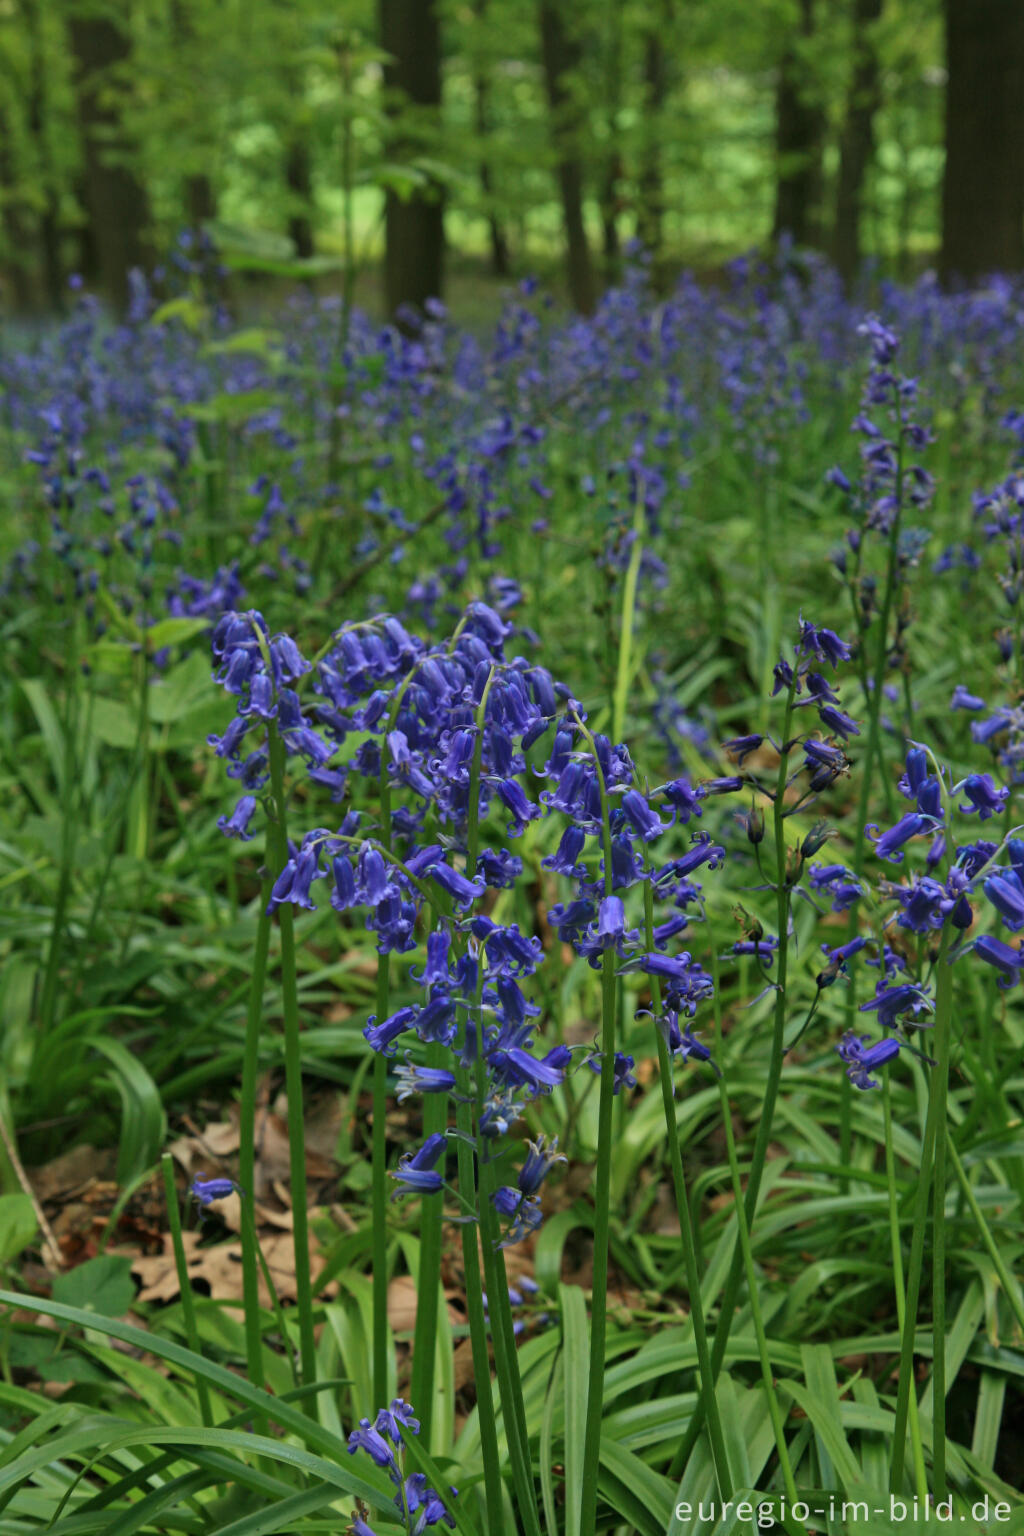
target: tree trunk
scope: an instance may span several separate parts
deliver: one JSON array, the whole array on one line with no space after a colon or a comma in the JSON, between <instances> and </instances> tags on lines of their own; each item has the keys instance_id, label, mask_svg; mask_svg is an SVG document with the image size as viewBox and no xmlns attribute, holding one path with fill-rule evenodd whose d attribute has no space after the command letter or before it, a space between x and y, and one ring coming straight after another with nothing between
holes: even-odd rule
<instances>
[{"instance_id":1,"label":"tree trunk","mask_svg":"<svg viewBox=\"0 0 1024 1536\"><path fill-rule=\"evenodd\" d=\"M603 239L604 280L609 286L618 280L621 270L621 249L618 227L620 189L623 173L623 162L618 140L619 127L618 120L622 94L622 25L621 0L608 0L608 31L605 43L605 110L608 141L601 173L600 202Z\"/></svg>"},{"instance_id":2,"label":"tree trunk","mask_svg":"<svg viewBox=\"0 0 1024 1536\"><path fill-rule=\"evenodd\" d=\"M186 218L190 227L197 228L206 222L214 220L216 216L216 200L211 180L206 174L197 174L186 177L184 189L184 203Z\"/></svg>"},{"instance_id":3,"label":"tree trunk","mask_svg":"<svg viewBox=\"0 0 1024 1536\"><path fill-rule=\"evenodd\" d=\"M313 256L315 248L311 212L313 200L310 154L307 142L302 137L295 137L289 143L286 150L285 173L289 196L288 234L300 259L307 259Z\"/></svg>"},{"instance_id":4,"label":"tree trunk","mask_svg":"<svg viewBox=\"0 0 1024 1536\"><path fill-rule=\"evenodd\" d=\"M194 171L185 176L182 191L182 199L185 221L189 228L197 230L206 222L216 218L216 199L211 179L206 172ZM187 59L190 49L194 50L196 45L195 32L190 11L184 0L171 0L170 13L172 39L175 49Z\"/></svg>"},{"instance_id":5,"label":"tree trunk","mask_svg":"<svg viewBox=\"0 0 1024 1536\"><path fill-rule=\"evenodd\" d=\"M595 281L583 216L584 173L580 150L580 139L583 125L568 84L568 76L580 61L579 43L567 32L560 0L540 0L539 13L542 57L557 157L557 173L562 203L567 249L567 274L570 299L577 309L586 314L593 311L595 304Z\"/></svg>"},{"instance_id":6,"label":"tree trunk","mask_svg":"<svg viewBox=\"0 0 1024 1536\"><path fill-rule=\"evenodd\" d=\"M1024 267L1024 6L1017 0L945 0L947 74L946 107L946 159L942 195L942 234L941 273L945 283L957 279L972 282L994 271L1014 272Z\"/></svg>"},{"instance_id":7,"label":"tree trunk","mask_svg":"<svg viewBox=\"0 0 1024 1536\"><path fill-rule=\"evenodd\" d=\"M379 0L379 25L382 48L392 57L384 69L384 82L389 98L389 110L396 119L418 109L422 130L429 134L439 117L442 95L440 18L436 0ZM435 184L402 197L392 188L387 189L385 211L385 300L388 317L393 317L402 305L422 309L429 298L442 296L443 284L444 232L442 188ZM400 162L415 155L417 144L408 122L398 123L389 147L392 158Z\"/></svg>"},{"instance_id":8,"label":"tree trunk","mask_svg":"<svg viewBox=\"0 0 1024 1536\"><path fill-rule=\"evenodd\" d=\"M643 59L644 131L638 177L638 197L636 227L637 238L655 261L660 253L663 235L664 191L661 161L661 143L662 115L667 93L668 74L663 32L667 34L668 26L671 20L671 5L665 3L660 26L656 24L645 34Z\"/></svg>"},{"instance_id":9,"label":"tree trunk","mask_svg":"<svg viewBox=\"0 0 1024 1536\"><path fill-rule=\"evenodd\" d=\"M39 243L45 299L50 312L56 313L64 309L65 295L57 196L57 183L47 135L47 62L43 47L38 0L22 0L20 11L29 50L29 85L26 105L27 127L33 142L41 199L39 219Z\"/></svg>"},{"instance_id":10,"label":"tree trunk","mask_svg":"<svg viewBox=\"0 0 1024 1536\"><path fill-rule=\"evenodd\" d=\"M83 275L102 288L120 309L128 299L128 275L131 268L146 266L150 254L145 237L150 218L146 191L127 162L133 147L127 138L117 105L110 100L111 72L131 58L127 11L123 10L116 23L108 16L79 15L70 17L69 32L75 67L75 82L83 145L83 171L81 190L88 224L82 250L89 258L91 267Z\"/></svg>"},{"instance_id":11,"label":"tree trunk","mask_svg":"<svg viewBox=\"0 0 1024 1536\"><path fill-rule=\"evenodd\" d=\"M29 261L31 245L26 223L18 169L12 151L13 139L4 107L0 102L0 225L3 235L3 249L0 253L0 271L7 281L0 280L0 314L6 309L21 314L32 308L34 297Z\"/></svg>"},{"instance_id":12,"label":"tree trunk","mask_svg":"<svg viewBox=\"0 0 1024 1536\"><path fill-rule=\"evenodd\" d=\"M855 282L861 263L860 220L864 180L874 152L874 117L880 104L880 70L873 30L882 13L883 0L854 0L854 62L841 137L833 238L833 260L846 286Z\"/></svg>"},{"instance_id":13,"label":"tree trunk","mask_svg":"<svg viewBox=\"0 0 1024 1536\"><path fill-rule=\"evenodd\" d=\"M492 168L486 150L486 146L490 129L489 114L490 82L487 65L479 59L474 73L475 125L481 148L479 175L485 203L491 244L492 268L494 275L500 278L507 277L510 267L508 243L503 224L495 206ZM486 17L487 0L474 0L474 17L482 32Z\"/></svg>"},{"instance_id":14,"label":"tree trunk","mask_svg":"<svg viewBox=\"0 0 1024 1536\"><path fill-rule=\"evenodd\" d=\"M814 0L800 0L800 28L787 47L780 63L777 90L777 125L776 129L777 175L776 199L772 239L776 242L788 234L797 246L820 245L820 207L822 180L824 114L807 87L806 45L814 33Z\"/></svg>"}]
</instances>

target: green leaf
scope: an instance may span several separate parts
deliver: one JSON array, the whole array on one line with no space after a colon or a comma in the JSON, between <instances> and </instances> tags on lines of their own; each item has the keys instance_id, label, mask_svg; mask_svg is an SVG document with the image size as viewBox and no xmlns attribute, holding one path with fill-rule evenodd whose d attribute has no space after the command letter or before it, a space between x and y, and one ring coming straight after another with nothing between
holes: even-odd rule
<instances>
[{"instance_id":1,"label":"green leaf","mask_svg":"<svg viewBox=\"0 0 1024 1536\"><path fill-rule=\"evenodd\" d=\"M580 1287L560 1284L558 1290L562 1318L564 1387L565 1530L566 1536L579 1536L582 1510L581 1499L588 1388L589 1336L585 1298Z\"/></svg>"},{"instance_id":2,"label":"green leaf","mask_svg":"<svg viewBox=\"0 0 1024 1536\"><path fill-rule=\"evenodd\" d=\"M135 749L139 740L139 720L137 711L114 699L98 696L93 698L91 705L91 724L94 735L102 742L109 746L125 749Z\"/></svg>"},{"instance_id":3,"label":"green leaf","mask_svg":"<svg viewBox=\"0 0 1024 1536\"><path fill-rule=\"evenodd\" d=\"M206 356L250 354L265 358L270 357L272 347L277 344L279 339L275 333L262 328L253 327L236 331L226 339L206 343L201 350L201 355Z\"/></svg>"},{"instance_id":4,"label":"green leaf","mask_svg":"<svg viewBox=\"0 0 1024 1536\"><path fill-rule=\"evenodd\" d=\"M16 1257L31 1243L37 1232L37 1221L31 1200L27 1194L17 1192L0 1196L0 1264L4 1264Z\"/></svg>"},{"instance_id":5,"label":"green leaf","mask_svg":"<svg viewBox=\"0 0 1024 1536\"><path fill-rule=\"evenodd\" d=\"M147 649L152 652L172 645L184 643L209 629L210 624L208 619L199 617L172 617L161 621L145 631Z\"/></svg>"},{"instance_id":6,"label":"green leaf","mask_svg":"<svg viewBox=\"0 0 1024 1536\"><path fill-rule=\"evenodd\" d=\"M115 1255L100 1255L75 1268L55 1277L53 1283L53 1298L63 1304L105 1317L115 1318L126 1314L135 1299L136 1289L131 1273L132 1261L130 1257Z\"/></svg>"},{"instance_id":7,"label":"green leaf","mask_svg":"<svg viewBox=\"0 0 1024 1536\"><path fill-rule=\"evenodd\" d=\"M201 330L205 322L207 314L206 306L196 298L187 295L173 299L158 307L150 318L150 324L155 327L162 326L173 320L177 320L187 329L195 333Z\"/></svg>"},{"instance_id":8,"label":"green leaf","mask_svg":"<svg viewBox=\"0 0 1024 1536\"><path fill-rule=\"evenodd\" d=\"M120 1097L122 1106L121 1133L118 1150L117 1177L120 1184L127 1184L155 1163L165 1139L167 1123L159 1090L144 1066L119 1040L98 1036L91 1040L91 1047L105 1056L112 1066L107 1080L112 1082Z\"/></svg>"}]
</instances>

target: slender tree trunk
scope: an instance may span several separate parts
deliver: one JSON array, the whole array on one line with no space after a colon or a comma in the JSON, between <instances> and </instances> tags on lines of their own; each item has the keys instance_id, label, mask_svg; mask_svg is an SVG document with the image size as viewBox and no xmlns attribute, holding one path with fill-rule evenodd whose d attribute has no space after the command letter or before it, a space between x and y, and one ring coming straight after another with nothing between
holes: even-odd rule
<instances>
[{"instance_id":1,"label":"slender tree trunk","mask_svg":"<svg viewBox=\"0 0 1024 1536\"><path fill-rule=\"evenodd\" d=\"M31 250L30 237L26 222L18 170L13 153L13 139L5 110L0 102L0 225L3 235L3 250L0 254L0 312L7 309L22 314L33 307L34 295L27 258Z\"/></svg>"},{"instance_id":2,"label":"slender tree trunk","mask_svg":"<svg viewBox=\"0 0 1024 1536\"><path fill-rule=\"evenodd\" d=\"M289 195L288 234L300 259L307 259L313 256L315 249L311 212L313 199L311 163L308 145L304 138L296 136L287 144L285 162L285 174Z\"/></svg>"},{"instance_id":3,"label":"slender tree trunk","mask_svg":"<svg viewBox=\"0 0 1024 1536\"><path fill-rule=\"evenodd\" d=\"M946 282L958 279L971 282L993 271L1017 271L1024 267L1024 6L1017 0L945 0L947 74L946 109L946 161L942 194L942 234L941 275Z\"/></svg>"},{"instance_id":4,"label":"slender tree trunk","mask_svg":"<svg viewBox=\"0 0 1024 1536\"><path fill-rule=\"evenodd\" d=\"M581 313L591 313L595 305L595 281L583 214L584 175L580 147L582 124L568 84L568 76L579 62L580 52L579 44L566 29L563 9L560 0L540 0L539 13L542 56L552 123L552 132L557 154L557 173L562 203L567 249L567 272L570 300Z\"/></svg>"},{"instance_id":5,"label":"slender tree trunk","mask_svg":"<svg viewBox=\"0 0 1024 1536\"><path fill-rule=\"evenodd\" d=\"M474 73L475 125L481 148L479 175L486 208L491 248L492 269L496 277L507 277L510 266L508 244L503 223L498 214L495 206L492 168L486 149L490 128L489 102L490 98L490 84L488 68L482 60L478 60ZM474 16L482 33L486 20L487 0L474 0Z\"/></svg>"},{"instance_id":6,"label":"slender tree trunk","mask_svg":"<svg viewBox=\"0 0 1024 1536\"><path fill-rule=\"evenodd\" d=\"M187 221L191 227L196 228L216 218L217 207L212 182L206 174L196 174L186 177L184 188L184 204Z\"/></svg>"},{"instance_id":7,"label":"slender tree trunk","mask_svg":"<svg viewBox=\"0 0 1024 1536\"><path fill-rule=\"evenodd\" d=\"M129 269L146 265L150 254L146 237L150 217L146 191L127 161L133 148L126 135L119 110L109 99L112 72L131 59L127 8L123 8L114 22L109 11L101 15L81 14L70 18L69 33L75 64L75 81L83 145L83 172L81 188L88 227L82 248L92 267L83 274L104 289L119 308L127 301Z\"/></svg>"},{"instance_id":8,"label":"slender tree trunk","mask_svg":"<svg viewBox=\"0 0 1024 1536\"><path fill-rule=\"evenodd\" d=\"M38 0L22 0L20 10L29 52L29 85L26 105L27 127L33 142L41 199L39 218L39 245L45 298L50 312L58 312L64 308L65 294L55 173L47 133L48 94L47 89L47 62L44 51Z\"/></svg>"},{"instance_id":9,"label":"slender tree trunk","mask_svg":"<svg viewBox=\"0 0 1024 1536\"><path fill-rule=\"evenodd\" d=\"M671 22L671 2L665 0L661 15L646 33L644 40L643 69L644 129L639 168L636 232L639 240L655 261L660 254L663 236L664 190L661 157L662 116L667 93L668 73L664 42Z\"/></svg>"},{"instance_id":10,"label":"slender tree trunk","mask_svg":"<svg viewBox=\"0 0 1024 1536\"><path fill-rule=\"evenodd\" d=\"M787 47L780 64L777 89L777 179L773 237L776 242L787 234L799 247L820 245L820 207L823 173L823 147L824 115L808 87L805 51L814 31L814 0L800 0L799 31Z\"/></svg>"},{"instance_id":11,"label":"slender tree trunk","mask_svg":"<svg viewBox=\"0 0 1024 1536\"><path fill-rule=\"evenodd\" d=\"M874 118L880 104L880 70L873 30L882 13L883 0L853 0L854 62L841 137L833 238L833 260L847 287L856 279L861 260L860 226L863 185L874 151Z\"/></svg>"},{"instance_id":12,"label":"slender tree trunk","mask_svg":"<svg viewBox=\"0 0 1024 1536\"><path fill-rule=\"evenodd\" d=\"M186 224L194 230L216 217L216 199L211 178L206 172L193 171L185 176L182 191L182 200ZM171 0L170 11L171 30L175 48L187 56L190 49L194 48L195 36L192 17L185 0Z\"/></svg>"},{"instance_id":13,"label":"slender tree trunk","mask_svg":"<svg viewBox=\"0 0 1024 1536\"><path fill-rule=\"evenodd\" d=\"M621 0L608 0L609 19L605 50L605 108L608 142L601 174L600 201L603 241L604 275L606 283L611 284L618 280L621 268L621 249L618 228L620 189L623 173L623 162L618 140L619 127L618 122L622 91L622 27Z\"/></svg>"},{"instance_id":14,"label":"slender tree trunk","mask_svg":"<svg viewBox=\"0 0 1024 1536\"><path fill-rule=\"evenodd\" d=\"M391 57L383 72L391 114L396 117L417 108L427 134L439 119L442 95L440 16L436 0L379 0L379 25L381 45ZM394 316L402 305L422 308L428 298L441 296L443 289L444 231L442 190L437 184L402 197L389 187L385 207L385 299L388 316ZM417 147L407 125L397 127L389 149L396 161L411 157Z\"/></svg>"}]
</instances>

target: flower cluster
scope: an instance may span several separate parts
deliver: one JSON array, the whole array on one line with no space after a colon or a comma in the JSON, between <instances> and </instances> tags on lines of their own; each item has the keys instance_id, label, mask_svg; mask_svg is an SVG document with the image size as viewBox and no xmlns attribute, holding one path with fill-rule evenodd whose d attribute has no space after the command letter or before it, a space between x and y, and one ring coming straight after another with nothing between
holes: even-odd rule
<instances>
[{"instance_id":1,"label":"flower cluster","mask_svg":"<svg viewBox=\"0 0 1024 1536\"><path fill-rule=\"evenodd\" d=\"M421 1094L458 1098L460 1073L484 1075L476 1131L486 1144L508 1135L531 1102L559 1087L574 1058L567 1045L537 1046L538 974L550 957L539 936L487 915L488 902L523 873L522 859L509 847L538 820L560 823L557 846L540 861L549 874L572 884L568 899L552 905L547 917L560 938L596 968L610 950L622 969L658 978L663 998L661 1026L679 1058L707 1056L690 1032L678 1026L712 990L710 978L688 952L673 952L702 896L694 872L719 865L725 852L706 832L656 865L650 845L701 814L703 800L732 786L724 781L694 787L684 775L645 795L626 748L588 731L580 704L545 669L504 651L513 626L494 608L474 602L448 644L426 647L391 617L339 630L310 664L288 636L270 634L260 614L226 614L214 630L215 676L237 701L235 718L213 744L248 792L220 825L227 835L246 839L267 776L272 733L309 783L349 808L335 829L318 826L288 843L288 859L275 875L269 905L313 909L317 881L328 881L330 905L342 916L362 912L381 954L411 954L424 944L425 960L407 971L412 993L384 1017L370 1016L363 1033L372 1050L394 1059L399 1099ZM505 1243L518 1241L539 1224L542 1182L563 1159L555 1143L538 1139L515 1176L492 1194ZM447 1135L435 1131L392 1170L398 1191L430 1195L446 1189ZM648 881L660 907L650 950L626 917L626 893ZM613 1075L615 1092L635 1086L632 1058L618 1052ZM423 1062L422 1047L439 1047L449 1054L446 1065Z\"/></svg>"},{"instance_id":2,"label":"flower cluster","mask_svg":"<svg viewBox=\"0 0 1024 1536\"><path fill-rule=\"evenodd\" d=\"M417 1472L405 1476L397 1454L404 1451L403 1433L417 1436L420 1426L411 1407L401 1399L395 1398L388 1408L381 1409L372 1423L368 1418L361 1419L359 1427L351 1432L348 1439L348 1452L353 1455L360 1450L369 1455L374 1464L386 1471L396 1490L394 1502L411 1536L419 1536L426 1528L442 1524L453 1530L456 1523L445 1502L435 1489L428 1485L424 1474ZM358 1515L351 1526L355 1536L374 1536L373 1529ZM458 1489L449 1487L449 1499L457 1498Z\"/></svg>"}]
</instances>

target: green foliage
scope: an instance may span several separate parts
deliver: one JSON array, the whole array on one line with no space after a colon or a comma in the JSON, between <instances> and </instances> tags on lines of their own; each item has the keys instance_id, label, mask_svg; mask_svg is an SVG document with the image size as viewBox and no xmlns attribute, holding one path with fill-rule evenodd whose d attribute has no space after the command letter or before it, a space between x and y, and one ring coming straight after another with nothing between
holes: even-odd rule
<instances>
[{"instance_id":1,"label":"green foliage","mask_svg":"<svg viewBox=\"0 0 1024 1536\"><path fill-rule=\"evenodd\" d=\"M166 250L181 226L200 220L215 234L228 266L239 273L309 280L381 252L381 193L442 187L451 242L466 253L484 253L493 221L521 270L553 253L560 235L554 152L533 8L502 0L439 0L444 40L444 110L440 127L406 104L385 101L370 0L348 0L340 11L317 0L253 0L253 4L166 0L157 6L115 7L109 13L131 38L131 63L108 71L103 92L123 125L127 156L153 210L152 248ZM587 218L596 244L602 215L611 215L621 241L646 229L651 198L663 205L666 248L705 261L764 240L770 227L776 170L775 95L777 66L798 29L798 7L786 0L761 5L587 2L570 17L580 59L564 81L578 107L576 145L587 181ZM34 271L46 233L65 273L88 257L81 178L83 164L71 22L81 1L8 0L0 10L0 263L17 275L17 291L45 301ZM889 0L875 31L882 64L882 93L864 211L866 249L910 263L935 243L942 158L941 19L937 0ZM853 48L852 6L818 2L812 35L797 42L806 98L824 110L825 209L831 209ZM312 214L320 254L296 265L288 220ZM310 158L310 189L288 184L288 156L295 144ZM354 216L354 246L347 247L348 212Z\"/></svg>"}]
</instances>

